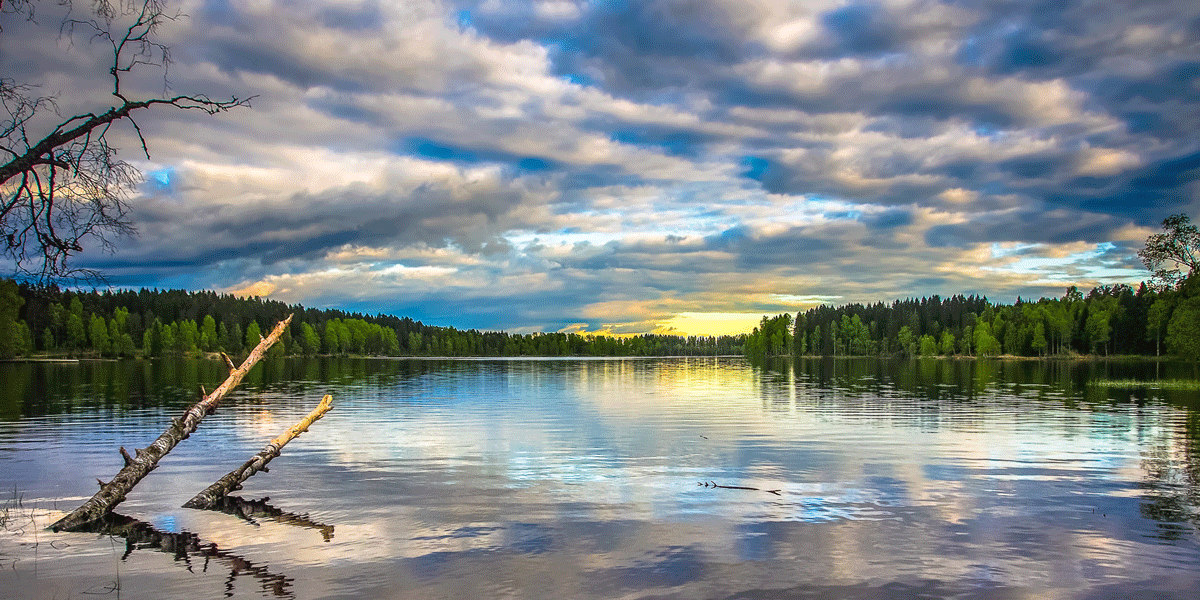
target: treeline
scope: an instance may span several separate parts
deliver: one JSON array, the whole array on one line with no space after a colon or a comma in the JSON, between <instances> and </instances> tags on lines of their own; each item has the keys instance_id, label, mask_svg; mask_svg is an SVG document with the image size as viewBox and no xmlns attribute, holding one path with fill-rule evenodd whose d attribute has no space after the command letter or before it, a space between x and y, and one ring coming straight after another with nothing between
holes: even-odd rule
<instances>
[{"instance_id":1,"label":"treeline","mask_svg":"<svg viewBox=\"0 0 1200 600\"><path fill-rule=\"evenodd\" d=\"M793 315L764 316L759 326L745 340L746 355L754 358L783 355L862 356L873 355L898 356L994 356L1147 355L1157 356L1167 352L1190 361L1200 359L1200 275L1187 278L1177 289L1154 291L1142 283L1136 290L1127 285L1098 286L1085 295L1072 285L1061 298L1044 298L1034 302L1019 300L1013 305L996 305L978 296L931 297L865 305L821 306Z\"/></svg>"},{"instance_id":2,"label":"treeline","mask_svg":"<svg viewBox=\"0 0 1200 600\"><path fill-rule=\"evenodd\" d=\"M559 333L513 334L430 326L410 318L379 314L373 316L336 310L308 308L255 297L244 298L208 291L158 290L76 291L0 279L0 358L34 355L121 357L194 356L209 352L225 352L232 355L248 352L273 325L291 312L295 315L280 343L271 348L274 355L478 356L638 356L742 354L745 336L679 336L648 334L630 337Z\"/></svg>"}]
</instances>

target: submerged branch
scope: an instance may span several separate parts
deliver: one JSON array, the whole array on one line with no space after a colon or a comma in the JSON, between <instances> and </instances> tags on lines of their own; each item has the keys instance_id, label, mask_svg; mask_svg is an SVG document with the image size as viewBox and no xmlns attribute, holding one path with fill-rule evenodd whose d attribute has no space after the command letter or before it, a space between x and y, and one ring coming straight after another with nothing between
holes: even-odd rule
<instances>
[{"instance_id":1,"label":"submerged branch","mask_svg":"<svg viewBox=\"0 0 1200 600\"><path fill-rule=\"evenodd\" d=\"M242 379L284 332L292 317L290 315L275 327L271 334L264 338L239 367L232 371L224 383L193 406L180 417L173 419L169 428L149 446L143 449L136 449L134 457L122 451L124 466L114 478L107 483L101 482L101 489L90 499L81 506L50 526L52 530L57 531L77 529L112 512L117 505L124 501L129 491L158 465L159 460L197 429L202 419L216 410L219 403Z\"/></svg>"},{"instance_id":2,"label":"submerged branch","mask_svg":"<svg viewBox=\"0 0 1200 600\"><path fill-rule=\"evenodd\" d=\"M267 464L280 454L284 445L307 430L311 424L322 417L332 406L332 395L325 395L319 405L298 423L269 442L262 450L239 467L222 477L183 505L186 508L210 509L232 491L240 490L244 481L260 471L268 471Z\"/></svg>"},{"instance_id":3,"label":"submerged branch","mask_svg":"<svg viewBox=\"0 0 1200 600\"><path fill-rule=\"evenodd\" d=\"M738 486L729 486L716 484L715 482L710 481L706 482L698 482L696 485L707 488L732 489L739 490L762 491L776 495L781 495L781 490L778 489L766 490L754 487Z\"/></svg>"}]
</instances>

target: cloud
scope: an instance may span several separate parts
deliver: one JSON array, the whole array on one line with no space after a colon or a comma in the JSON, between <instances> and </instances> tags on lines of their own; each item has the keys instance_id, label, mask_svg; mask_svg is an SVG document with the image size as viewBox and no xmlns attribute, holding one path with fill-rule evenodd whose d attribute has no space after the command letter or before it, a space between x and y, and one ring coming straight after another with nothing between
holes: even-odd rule
<instances>
[{"instance_id":1,"label":"cloud","mask_svg":"<svg viewBox=\"0 0 1200 600\"><path fill-rule=\"evenodd\" d=\"M266 291L286 301L408 315L449 325L529 331L575 328L621 332L680 326L683 314L789 312L820 302L867 302L930 294L978 293L1000 300L1059 292L1065 277L1080 285L1144 278L1132 253L1164 216L1198 206L1200 102L1200 9L1187 2L1117 3L1087 0L1041 3L912 0L780 2L749 0L615 2L537 1L239 3L193 0L178 5L188 16L161 29L176 59L166 80L173 91L256 97L253 108L210 117L161 109L138 118L152 155L138 157L136 132L126 127L112 132L128 158L153 177L133 200L140 237L120 242L116 254L87 253L81 263L105 269L118 284ZM109 98L100 46L58 42L45 24L6 23L0 62L5 73L57 94L63 115L94 110ZM130 94L162 93L163 72L151 70L129 82ZM1023 248L1019 262L1005 248Z\"/></svg>"}]
</instances>

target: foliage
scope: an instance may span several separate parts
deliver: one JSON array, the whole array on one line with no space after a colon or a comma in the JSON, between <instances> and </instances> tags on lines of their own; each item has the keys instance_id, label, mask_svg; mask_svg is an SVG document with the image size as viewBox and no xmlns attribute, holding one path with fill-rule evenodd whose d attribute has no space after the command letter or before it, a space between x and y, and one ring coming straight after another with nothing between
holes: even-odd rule
<instances>
[{"instance_id":1,"label":"foliage","mask_svg":"<svg viewBox=\"0 0 1200 600\"><path fill-rule=\"evenodd\" d=\"M274 323L290 313L297 314L274 353L407 356L612 356L723 355L743 353L754 359L780 355L915 355L1032 356L1092 354L1157 355L1162 347L1181 358L1200 362L1200 277L1192 273L1171 289L1156 290L1142 283L1136 290L1127 285L1097 286L1085 295L1073 285L1061 297L999 306L977 296L931 297L865 305L819 306L802 313L765 316L751 334L735 336L676 336L649 334L625 337L563 333L510 334L432 326L407 318L312 309L259 298L239 298L208 291L155 290L90 292L63 291L55 285L5 282L0 287L0 351L10 356L39 351L79 355L126 356L192 355L217 351L237 355L258 342L261 323ZM41 332L36 347L31 331ZM1185 226L1186 218L1167 223Z\"/></svg>"},{"instance_id":2,"label":"foliage","mask_svg":"<svg viewBox=\"0 0 1200 600\"><path fill-rule=\"evenodd\" d=\"M1167 326L1166 345L1170 352L1180 358L1191 361L1200 361L1200 276L1193 276L1186 281L1179 293L1181 297L1172 313Z\"/></svg>"},{"instance_id":3,"label":"foliage","mask_svg":"<svg viewBox=\"0 0 1200 600\"><path fill-rule=\"evenodd\" d=\"M5 279L3 285L13 291L13 303L23 303L10 311L24 345L18 355L34 351L81 356L189 356L218 350L237 356L258 342L262 324L274 323L290 313L297 315L279 343L272 348L272 355L305 354L408 356L636 356L741 354L746 336L678 336L649 334L627 337L558 333L516 334L437 327L389 315L365 315L335 310L318 310L257 298L239 298L207 291L158 290L87 292L63 290L53 284L16 283ZM780 353L790 353L790 317L778 332ZM41 332L35 348L28 328Z\"/></svg>"},{"instance_id":4,"label":"foliage","mask_svg":"<svg viewBox=\"0 0 1200 600\"><path fill-rule=\"evenodd\" d=\"M762 358L790 354L792 350L792 319L791 315L784 313L771 318L764 316L760 323L746 339L745 350L747 356Z\"/></svg>"},{"instance_id":5,"label":"foliage","mask_svg":"<svg viewBox=\"0 0 1200 600\"><path fill-rule=\"evenodd\" d=\"M25 300L19 294L18 286L12 280L0 280L0 358L10 358L24 353L23 332L24 322L19 319L20 308L25 304Z\"/></svg>"},{"instance_id":6,"label":"foliage","mask_svg":"<svg viewBox=\"0 0 1200 600\"><path fill-rule=\"evenodd\" d=\"M1195 272L1200 264L1200 232L1195 225L1191 224L1188 216L1182 213L1169 216L1163 221L1162 226L1165 232L1149 236L1143 249L1137 252L1147 269L1153 273L1152 282L1162 289L1174 289L1179 287L1188 276ZM1186 269L1186 274L1180 269Z\"/></svg>"},{"instance_id":7,"label":"foliage","mask_svg":"<svg viewBox=\"0 0 1200 600\"><path fill-rule=\"evenodd\" d=\"M1185 335L1182 315L1173 336L1167 332L1180 291L1156 292L1144 284L1135 289L1125 285L1099 286L1085 294L1072 285L1060 298L1043 298L1034 303L1018 299L1014 305L996 305L981 297L959 296L944 299L937 296L869 305L819 306L796 315L793 320L794 355L904 355L1037 356L1091 354L1156 354L1157 341L1167 336L1180 348ZM747 355L753 355L767 344L763 332L784 321L787 315L780 315L761 324L746 340Z\"/></svg>"}]
</instances>

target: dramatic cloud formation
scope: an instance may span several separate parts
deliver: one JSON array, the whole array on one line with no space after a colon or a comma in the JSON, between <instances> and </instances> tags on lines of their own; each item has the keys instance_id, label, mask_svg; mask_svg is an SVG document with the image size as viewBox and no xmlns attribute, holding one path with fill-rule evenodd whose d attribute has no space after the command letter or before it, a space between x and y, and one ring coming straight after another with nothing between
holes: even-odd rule
<instances>
[{"instance_id":1,"label":"dramatic cloud formation","mask_svg":"<svg viewBox=\"0 0 1200 600\"><path fill-rule=\"evenodd\" d=\"M935 294L981 294L1000 301L1060 294L1066 286L1139 281L1146 276L1133 254L1164 217L1200 205L1200 6L1193 2L886 0L877 2L724 0L694 1L233 2L196 0L177 4L187 16L161 30L175 57L167 80L176 91L255 97L253 109L208 118L182 111L158 111L139 120L153 157L139 162L148 180L134 204L139 237L122 242L116 253L83 256L118 285L235 290L313 306L407 315L436 324L506 330L701 331L705 327L736 329L739 316L800 310L821 302L866 302ZM52 6L43 6L36 25L4 15L0 73L58 95L63 114L99 107L107 91L101 46L59 38ZM135 83L147 94L162 92L162 72L149 72ZM132 136L124 146L126 159L138 158Z\"/></svg>"}]
</instances>

